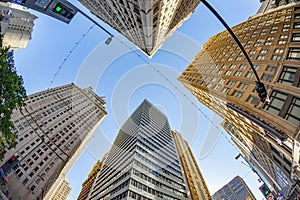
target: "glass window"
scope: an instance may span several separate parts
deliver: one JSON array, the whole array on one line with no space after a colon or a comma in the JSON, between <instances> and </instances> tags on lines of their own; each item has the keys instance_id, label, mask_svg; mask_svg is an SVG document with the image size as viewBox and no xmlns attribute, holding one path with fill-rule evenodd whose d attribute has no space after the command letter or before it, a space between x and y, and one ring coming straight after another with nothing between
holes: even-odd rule
<instances>
[{"instance_id":1,"label":"glass window","mask_svg":"<svg viewBox=\"0 0 300 200\"><path fill-rule=\"evenodd\" d=\"M264 60L265 58L265 56L263 55L258 55L257 60Z\"/></svg>"},{"instance_id":2,"label":"glass window","mask_svg":"<svg viewBox=\"0 0 300 200\"><path fill-rule=\"evenodd\" d=\"M270 96L270 102L269 104L265 104L263 108L264 109L273 114L278 115L284 104L286 100L287 96L287 94L279 92L280 91L273 91Z\"/></svg>"},{"instance_id":3,"label":"glass window","mask_svg":"<svg viewBox=\"0 0 300 200\"><path fill-rule=\"evenodd\" d=\"M276 66L267 66L266 71L271 72L276 72L277 68Z\"/></svg>"},{"instance_id":4,"label":"glass window","mask_svg":"<svg viewBox=\"0 0 300 200\"><path fill-rule=\"evenodd\" d=\"M248 88L248 83L240 83L238 87L239 88L243 90Z\"/></svg>"},{"instance_id":5,"label":"glass window","mask_svg":"<svg viewBox=\"0 0 300 200\"><path fill-rule=\"evenodd\" d=\"M296 13L294 16L294 19L300 19L300 13Z\"/></svg>"},{"instance_id":6,"label":"glass window","mask_svg":"<svg viewBox=\"0 0 300 200\"><path fill-rule=\"evenodd\" d=\"M261 78L263 80L270 82L273 80L273 75L267 74L264 73Z\"/></svg>"},{"instance_id":7,"label":"glass window","mask_svg":"<svg viewBox=\"0 0 300 200\"><path fill-rule=\"evenodd\" d=\"M278 82L286 85L293 85L295 77L297 70L297 68L295 67L290 67L284 66L279 78ZM299 83L299 80L298 81ZM297 83L296 84L297 86Z\"/></svg>"},{"instance_id":8,"label":"glass window","mask_svg":"<svg viewBox=\"0 0 300 200\"><path fill-rule=\"evenodd\" d=\"M240 70L245 69L247 68L247 65L245 64L241 64L240 68L238 69L242 69Z\"/></svg>"},{"instance_id":9,"label":"glass window","mask_svg":"<svg viewBox=\"0 0 300 200\"><path fill-rule=\"evenodd\" d=\"M292 41L295 42L300 42L300 33L293 33L292 36Z\"/></svg>"},{"instance_id":10,"label":"glass window","mask_svg":"<svg viewBox=\"0 0 300 200\"><path fill-rule=\"evenodd\" d=\"M259 52L262 54L266 54L268 50L267 49L263 49Z\"/></svg>"},{"instance_id":11,"label":"glass window","mask_svg":"<svg viewBox=\"0 0 300 200\"><path fill-rule=\"evenodd\" d=\"M234 75L235 76L241 76L242 72L243 71L236 71Z\"/></svg>"},{"instance_id":12,"label":"glass window","mask_svg":"<svg viewBox=\"0 0 300 200\"><path fill-rule=\"evenodd\" d=\"M236 81L230 80L227 82L227 85L232 86L236 83Z\"/></svg>"},{"instance_id":13,"label":"glass window","mask_svg":"<svg viewBox=\"0 0 300 200\"><path fill-rule=\"evenodd\" d=\"M284 39L288 38L288 35L280 35L280 39Z\"/></svg>"},{"instance_id":14,"label":"glass window","mask_svg":"<svg viewBox=\"0 0 300 200\"><path fill-rule=\"evenodd\" d=\"M260 102L259 98L251 95L247 98L246 102L247 101L249 103L250 103L255 106L258 105L259 101Z\"/></svg>"},{"instance_id":15,"label":"glass window","mask_svg":"<svg viewBox=\"0 0 300 200\"><path fill-rule=\"evenodd\" d=\"M240 97L244 94L242 92L235 90L232 95L233 96L237 98L242 98Z\"/></svg>"},{"instance_id":16,"label":"glass window","mask_svg":"<svg viewBox=\"0 0 300 200\"><path fill-rule=\"evenodd\" d=\"M230 90L230 88L224 87L221 91L222 93L227 94Z\"/></svg>"},{"instance_id":17,"label":"glass window","mask_svg":"<svg viewBox=\"0 0 300 200\"><path fill-rule=\"evenodd\" d=\"M273 55L271 59L274 60L281 60L282 56L280 55Z\"/></svg>"},{"instance_id":18,"label":"glass window","mask_svg":"<svg viewBox=\"0 0 300 200\"><path fill-rule=\"evenodd\" d=\"M246 75L247 78L253 78L254 77L254 73L252 72L248 72Z\"/></svg>"},{"instance_id":19,"label":"glass window","mask_svg":"<svg viewBox=\"0 0 300 200\"><path fill-rule=\"evenodd\" d=\"M294 22L294 29L299 29L300 27L300 22Z\"/></svg>"},{"instance_id":20,"label":"glass window","mask_svg":"<svg viewBox=\"0 0 300 200\"><path fill-rule=\"evenodd\" d=\"M297 126L299 125L300 119L300 114L299 116L300 110L300 99L295 97L294 97L291 104L289 109L285 117L285 119L286 119L293 124Z\"/></svg>"},{"instance_id":21,"label":"glass window","mask_svg":"<svg viewBox=\"0 0 300 200\"><path fill-rule=\"evenodd\" d=\"M283 53L284 51L284 49L276 48L274 51L274 53Z\"/></svg>"},{"instance_id":22,"label":"glass window","mask_svg":"<svg viewBox=\"0 0 300 200\"><path fill-rule=\"evenodd\" d=\"M288 54L287 59L295 59L300 60L300 48L290 48Z\"/></svg>"}]
</instances>

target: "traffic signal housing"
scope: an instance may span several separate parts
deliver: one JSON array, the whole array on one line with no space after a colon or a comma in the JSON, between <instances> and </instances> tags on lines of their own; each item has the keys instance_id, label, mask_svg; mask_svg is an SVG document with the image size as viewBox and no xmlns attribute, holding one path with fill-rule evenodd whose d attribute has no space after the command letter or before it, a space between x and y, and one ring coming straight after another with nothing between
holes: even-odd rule
<instances>
[{"instance_id":1,"label":"traffic signal housing","mask_svg":"<svg viewBox=\"0 0 300 200\"><path fill-rule=\"evenodd\" d=\"M71 20L74 16L74 15L71 9L65 5L59 2L59 3L56 4L53 9L53 12L58 14L66 18Z\"/></svg>"},{"instance_id":2,"label":"traffic signal housing","mask_svg":"<svg viewBox=\"0 0 300 200\"><path fill-rule=\"evenodd\" d=\"M264 184L263 185L259 187L259 189L265 197L268 197L271 193L270 189Z\"/></svg>"},{"instance_id":3,"label":"traffic signal housing","mask_svg":"<svg viewBox=\"0 0 300 200\"><path fill-rule=\"evenodd\" d=\"M8 0L11 1L19 1L21 5L37 11L45 14L61 21L67 23L69 23L79 10L75 5L66 0Z\"/></svg>"},{"instance_id":4,"label":"traffic signal housing","mask_svg":"<svg viewBox=\"0 0 300 200\"><path fill-rule=\"evenodd\" d=\"M1 168L2 168L5 174L7 175L19 164L19 160L14 156L12 156L9 160L5 161L7 162L3 164Z\"/></svg>"},{"instance_id":5,"label":"traffic signal housing","mask_svg":"<svg viewBox=\"0 0 300 200\"><path fill-rule=\"evenodd\" d=\"M265 103L266 102L269 100L268 96L267 91L264 84L262 82L256 81L256 85L255 89L258 94L259 97L261 102Z\"/></svg>"}]
</instances>

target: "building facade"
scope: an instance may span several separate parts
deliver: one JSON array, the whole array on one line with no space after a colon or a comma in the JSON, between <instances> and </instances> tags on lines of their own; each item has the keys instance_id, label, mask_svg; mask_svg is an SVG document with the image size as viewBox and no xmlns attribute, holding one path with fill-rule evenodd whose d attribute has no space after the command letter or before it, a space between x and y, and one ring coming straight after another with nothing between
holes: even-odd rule
<instances>
[{"instance_id":1,"label":"building facade","mask_svg":"<svg viewBox=\"0 0 300 200\"><path fill-rule=\"evenodd\" d=\"M215 112L234 127L240 135L243 135L252 146L250 149L259 149L268 159L267 163L261 159L261 166L276 166L276 169L269 169L270 174L274 181L272 184L277 192L286 189L278 186L276 175L278 171L298 188L297 181L300 177L299 159L300 125L300 66L299 62L300 58L300 5L297 1L288 4L280 5L270 8L251 17L246 21L231 28L244 46L252 61L260 79L266 86L270 99L269 103L261 103L255 90L255 77L253 72L241 51L226 30L210 38L187 68L178 79L191 91L198 100Z\"/></svg>"},{"instance_id":2,"label":"building facade","mask_svg":"<svg viewBox=\"0 0 300 200\"><path fill-rule=\"evenodd\" d=\"M54 195L51 199L52 200L67 200L68 196L69 195L71 191L71 186L70 188L69 183L66 179L61 182L61 183L58 187Z\"/></svg>"},{"instance_id":3,"label":"building facade","mask_svg":"<svg viewBox=\"0 0 300 200\"><path fill-rule=\"evenodd\" d=\"M91 136L106 114L105 107L105 102L93 92L91 88L82 89L73 84L70 84L59 87L50 89L30 95L25 102L27 104L20 110L13 111L12 119L15 127L14 133L18 136L16 147L9 150L6 154L4 160L0 163L1 165L14 156L19 161L19 165L8 175L8 185L10 193L14 199L51 199L61 181L65 179L64 177L83 151L88 140Z\"/></svg>"},{"instance_id":4,"label":"building facade","mask_svg":"<svg viewBox=\"0 0 300 200\"><path fill-rule=\"evenodd\" d=\"M10 47L11 50L16 50L20 48L26 48L28 43L31 38L31 37L33 30L34 22L37 18L36 16L30 13L22 6L14 4L7 2L9 3L0 2L0 11L2 16L3 16L0 23L1 23L1 33L3 36L2 46L5 47Z\"/></svg>"},{"instance_id":5,"label":"building facade","mask_svg":"<svg viewBox=\"0 0 300 200\"><path fill-rule=\"evenodd\" d=\"M142 199L146 200L155 199L168 199L181 200L190 199L189 192L176 148L169 125L168 118L148 101L144 100L141 105L137 108L131 116L123 125L116 138L100 171L97 176L88 199L109 199L113 200L120 199Z\"/></svg>"},{"instance_id":6,"label":"building facade","mask_svg":"<svg viewBox=\"0 0 300 200\"><path fill-rule=\"evenodd\" d=\"M79 0L84 6L90 10L93 14L116 30L132 42L145 53L149 56L153 55L163 43L194 11L197 6L200 2L200 0L191 0L187 1L181 0L155 0L151 1L139 0L135 1L123 0L118 1L110 0L96 0L92 1L88 0Z\"/></svg>"},{"instance_id":7,"label":"building facade","mask_svg":"<svg viewBox=\"0 0 300 200\"><path fill-rule=\"evenodd\" d=\"M95 164L93 168L89 174L87 179L83 182L81 191L77 199L80 200L85 200L87 199L93 184L95 180L97 175L101 168L107 156L107 154L105 154L101 161L99 161Z\"/></svg>"},{"instance_id":8,"label":"building facade","mask_svg":"<svg viewBox=\"0 0 300 200\"><path fill-rule=\"evenodd\" d=\"M213 200L224 200L222 199L231 200L252 200L256 200L250 189L248 187L244 181L241 177L237 176L219 190L212 196Z\"/></svg>"},{"instance_id":9,"label":"building facade","mask_svg":"<svg viewBox=\"0 0 300 200\"><path fill-rule=\"evenodd\" d=\"M212 200L212 198L209 192L208 188L206 184L203 176L196 161L190 148L188 143L184 140L180 133L176 131L172 131L172 132L176 146L183 168L190 192L190 196L192 200Z\"/></svg>"}]
</instances>

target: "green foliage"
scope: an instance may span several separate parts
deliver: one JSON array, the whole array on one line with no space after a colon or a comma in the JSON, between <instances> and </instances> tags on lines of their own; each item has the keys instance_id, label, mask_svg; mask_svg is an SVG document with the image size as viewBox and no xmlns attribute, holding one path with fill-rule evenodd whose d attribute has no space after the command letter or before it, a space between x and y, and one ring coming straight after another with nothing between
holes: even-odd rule
<instances>
[{"instance_id":1,"label":"green foliage","mask_svg":"<svg viewBox=\"0 0 300 200\"><path fill-rule=\"evenodd\" d=\"M16 69L14 66L14 62L13 53L9 51L8 47L1 48L2 46L2 36L0 42L0 103L1 101L0 108L0 133L1 131L0 138L0 158L2 161L7 148L14 147L17 136L13 133L14 127L13 123L11 121L11 116L14 109L20 108L24 105L24 101L26 97L26 91L23 85L23 80L21 76L17 75Z\"/></svg>"}]
</instances>

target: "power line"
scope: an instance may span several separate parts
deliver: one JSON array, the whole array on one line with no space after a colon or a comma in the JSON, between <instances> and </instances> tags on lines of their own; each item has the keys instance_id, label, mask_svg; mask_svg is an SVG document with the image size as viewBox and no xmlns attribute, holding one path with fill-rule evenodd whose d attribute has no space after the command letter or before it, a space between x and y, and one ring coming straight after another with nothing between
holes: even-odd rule
<instances>
[{"instance_id":1,"label":"power line","mask_svg":"<svg viewBox=\"0 0 300 200\"><path fill-rule=\"evenodd\" d=\"M68 60L74 51L86 36L96 25L94 24L83 34L82 34L81 38L77 41L73 47L68 53L67 55L63 60L61 64L58 68L56 73L54 75L51 81L50 80L50 84L48 88L49 89L51 88L56 78L65 64Z\"/></svg>"}]
</instances>

